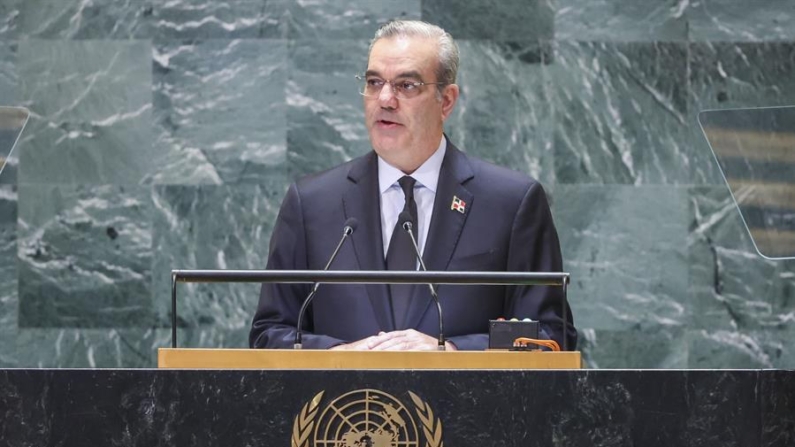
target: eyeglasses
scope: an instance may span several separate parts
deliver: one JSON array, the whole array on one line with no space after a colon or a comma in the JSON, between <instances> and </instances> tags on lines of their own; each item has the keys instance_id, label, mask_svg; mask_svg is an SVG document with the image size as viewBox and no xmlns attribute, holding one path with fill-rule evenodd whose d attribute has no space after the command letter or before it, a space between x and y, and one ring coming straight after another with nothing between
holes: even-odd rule
<instances>
[{"instance_id":1,"label":"eyeglasses","mask_svg":"<svg viewBox=\"0 0 795 447\"><path fill-rule=\"evenodd\" d=\"M422 87L428 85L445 85L446 83L439 82L433 83L419 82L407 80L399 80L391 81L372 76L367 76L357 75L356 78L360 84L359 93L366 97L374 97L379 96L385 84L389 84L395 97L402 99L408 99L416 97L423 91Z\"/></svg>"}]
</instances>

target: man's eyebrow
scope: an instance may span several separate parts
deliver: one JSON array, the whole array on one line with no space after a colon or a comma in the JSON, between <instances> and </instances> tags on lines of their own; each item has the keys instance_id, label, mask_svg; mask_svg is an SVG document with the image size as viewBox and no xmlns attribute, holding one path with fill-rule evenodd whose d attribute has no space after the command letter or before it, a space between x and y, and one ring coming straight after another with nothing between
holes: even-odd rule
<instances>
[{"instance_id":1,"label":"man's eyebrow","mask_svg":"<svg viewBox=\"0 0 795 447\"><path fill-rule=\"evenodd\" d=\"M397 75L395 79L407 78L422 79L421 75L418 71L412 70L411 71L403 72ZM365 76L369 76L382 77L378 71L374 70L368 70L365 72Z\"/></svg>"},{"instance_id":2,"label":"man's eyebrow","mask_svg":"<svg viewBox=\"0 0 795 447\"><path fill-rule=\"evenodd\" d=\"M420 79L422 78L421 74L417 71L407 71L409 72L404 72L399 74L396 78L413 78Z\"/></svg>"}]
</instances>

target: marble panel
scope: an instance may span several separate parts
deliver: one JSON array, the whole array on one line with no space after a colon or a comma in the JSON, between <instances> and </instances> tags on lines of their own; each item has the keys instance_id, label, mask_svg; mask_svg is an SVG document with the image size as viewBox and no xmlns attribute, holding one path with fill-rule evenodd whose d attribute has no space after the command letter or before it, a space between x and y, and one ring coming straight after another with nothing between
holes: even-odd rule
<instances>
[{"instance_id":1,"label":"marble panel","mask_svg":"<svg viewBox=\"0 0 795 447\"><path fill-rule=\"evenodd\" d=\"M287 42L282 40L216 40L194 42L157 42L154 51L154 112L157 136L155 144L164 159L147 177L154 183L166 184L268 183L270 177L279 175L286 162L286 140L285 91L287 60Z\"/></svg>"},{"instance_id":2,"label":"marble panel","mask_svg":"<svg viewBox=\"0 0 795 447\"><path fill-rule=\"evenodd\" d=\"M287 86L287 146L290 177L296 177L328 168L369 152L371 148L364 120L363 98L358 92L358 85L354 75L364 72L367 66L369 40L302 40L290 42L289 55L290 65Z\"/></svg>"},{"instance_id":3,"label":"marble panel","mask_svg":"<svg viewBox=\"0 0 795 447\"><path fill-rule=\"evenodd\" d=\"M545 39L552 39L554 32L554 9L553 2L548 0L426 0L422 2L422 20L439 25L452 35L455 39L486 39L502 41Z\"/></svg>"},{"instance_id":4,"label":"marble panel","mask_svg":"<svg viewBox=\"0 0 795 447\"><path fill-rule=\"evenodd\" d=\"M14 331L17 325L18 311L17 276L17 263L16 259L17 247L17 216L18 196L15 185L0 185L0 339L9 340L9 338L2 336L7 331ZM0 362L2 362L2 355L0 355Z\"/></svg>"},{"instance_id":5,"label":"marble panel","mask_svg":"<svg viewBox=\"0 0 795 447\"><path fill-rule=\"evenodd\" d=\"M695 329L737 331L744 333L749 330L770 330L772 335L781 330L795 330L795 260L771 260L763 258L757 253L727 187L705 187L691 188L689 193L692 219L688 241L688 258L690 281L690 294L694 311L689 327Z\"/></svg>"},{"instance_id":6,"label":"marble panel","mask_svg":"<svg viewBox=\"0 0 795 447\"><path fill-rule=\"evenodd\" d=\"M288 6L295 0L242 0L232 1L194 0L171 0L169 1L150 1L146 11L149 37L160 39L211 39L216 38L231 39L286 38L288 30Z\"/></svg>"},{"instance_id":7,"label":"marble panel","mask_svg":"<svg viewBox=\"0 0 795 447\"><path fill-rule=\"evenodd\" d=\"M682 445L693 446L724 446L739 447L768 445L759 442L759 434L764 418L763 402L777 392L760 390L760 376L766 372L748 371L686 371L685 376L685 391L687 398L685 409L688 418L682 430L685 434ZM664 374L668 373L656 371L649 374ZM778 383L775 390L784 389ZM761 415L759 419L748 415ZM770 413L780 417L780 412Z\"/></svg>"},{"instance_id":8,"label":"marble panel","mask_svg":"<svg viewBox=\"0 0 795 447\"><path fill-rule=\"evenodd\" d=\"M747 415L759 413L758 399L755 393L756 373L752 372L623 371L589 371L571 381L555 376L547 386L562 398L554 407L553 439L557 445L636 446L640 445L679 446L748 446L759 433L759 420ZM732 399L734 405L715 405ZM710 439L720 434L720 442Z\"/></svg>"},{"instance_id":9,"label":"marble panel","mask_svg":"<svg viewBox=\"0 0 795 447\"><path fill-rule=\"evenodd\" d=\"M57 39L169 39L244 38L286 38L289 22L288 6L294 2L290 0L240 0L229 2L215 2L204 0L175 0L169 1L147 0L9 0L0 7L0 36L22 39L31 38Z\"/></svg>"},{"instance_id":10,"label":"marble panel","mask_svg":"<svg viewBox=\"0 0 795 447\"><path fill-rule=\"evenodd\" d=\"M687 325L690 320L686 255L687 229L687 197L685 189L675 187L647 186L642 187L586 185L557 185L550 190L553 213L561 243L565 271L571 273L571 285L567 291L577 327L619 331L660 331L664 334Z\"/></svg>"},{"instance_id":11,"label":"marble panel","mask_svg":"<svg viewBox=\"0 0 795 447\"><path fill-rule=\"evenodd\" d=\"M10 42L0 41L0 106L21 106L19 93L20 83L17 58L18 44L14 42ZM5 167L0 168L0 185L5 184L16 184L18 167L19 162L18 153L19 148L15 149L11 156L6 160L1 159L6 153L3 147L0 151L0 166L5 160L6 164ZM2 6L0 6L0 17L2 17ZM4 35L0 29L0 36Z\"/></svg>"},{"instance_id":12,"label":"marble panel","mask_svg":"<svg viewBox=\"0 0 795 447\"><path fill-rule=\"evenodd\" d=\"M642 0L638 1L604 0L556 0L555 5L555 40L592 41L650 42L661 41L686 41L688 34L687 10L689 2L678 0Z\"/></svg>"},{"instance_id":13,"label":"marble panel","mask_svg":"<svg viewBox=\"0 0 795 447\"><path fill-rule=\"evenodd\" d=\"M6 226L16 231L17 218L18 198L17 187L14 185L0 185L0 226Z\"/></svg>"},{"instance_id":14,"label":"marble panel","mask_svg":"<svg viewBox=\"0 0 795 447\"><path fill-rule=\"evenodd\" d=\"M249 313L242 312L239 320L230 320L228 325L222 323L216 326L207 326L183 328L178 329L178 346L186 348L216 348L249 349L249 335L253 314L256 309L256 302L259 292L259 286L255 286L254 300L250 303L253 307L246 304ZM158 347L171 347L172 340L169 328L168 336L161 339L167 344L159 344ZM252 290L251 286L247 290ZM249 299L253 295L248 295Z\"/></svg>"},{"instance_id":15,"label":"marble panel","mask_svg":"<svg viewBox=\"0 0 795 447\"><path fill-rule=\"evenodd\" d=\"M452 142L467 152L495 163L528 173L546 184L554 182L554 170L551 141L552 115L549 110L549 101L546 95L543 64L548 56L549 46L534 42L504 43L465 40L459 41L461 62L457 81L461 92L458 103L445 124L445 129Z\"/></svg>"},{"instance_id":16,"label":"marble panel","mask_svg":"<svg viewBox=\"0 0 795 447\"><path fill-rule=\"evenodd\" d=\"M759 2L749 2L741 0L700 0L696 2L681 2L689 5L687 15L690 31L690 39L694 41L726 41L730 42L751 41L782 41L795 39L795 10L790 0L767 0Z\"/></svg>"},{"instance_id":17,"label":"marble panel","mask_svg":"<svg viewBox=\"0 0 795 447\"><path fill-rule=\"evenodd\" d=\"M0 105L7 106L14 106L19 105L19 93L20 81L18 71L18 42L0 41Z\"/></svg>"},{"instance_id":18,"label":"marble panel","mask_svg":"<svg viewBox=\"0 0 795 447\"><path fill-rule=\"evenodd\" d=\"M795 365L795 350L792 345L792 341L795 336L795 328L790 326L777 329L753 330L736 330L708 329L688 331L688 368L699 369L769 369L773 368L792 369Z\"/></svg>"},{"instance_id":19,"label":"marble panel","mask_svg":"<svg viewBox=\"0 0 795 447\"><path fill-rule=\"evenodd\" d=\"M786 447L795 444L795 381L790 375L792 371L761 371L760 376L760 395L765 397L761 401L762 412L760 445L775 447Z\"/></svg>"},{"instance_id":20,"label":"marble panel","mask_svg":"<svg viewBox=\"0 0 795 447\"><path fill-rule=\"evenodd\" d=\"M611 43L555 42L554 58L549 67L551 107L555 112L554 153L557 180L562 183L679 184L690 183L689 161L691 156L688 127L694 119L687 114L687 48L685 44L671 43Z\"/></svg>"},{"instance_id":21,"label":"marble panel","mask_svg":"<svg viewBox=\"0 0 795 447\"><path fill-rule=\"evenodd\" d=\"M718 43L694 43L689 45L690 87L689 109L694 120L700 110L734 108L780 106L795 104L795 79L792 75L795 70L795 43L790 42L770 43ZM719 168L699 127L695 125L692 129L695 149L691 163L694 169L694 183L724 184Z\"/></svg>"},{"instance_id":22,"label":"marble panel","mask_svg":"<svg viewBox=\"0 0 795 447\"><path fill-rule=\"evenodd\" d=\"M153 198L155 210L153 225L154 231L153 296L159 327L170 327L171 293L171 269L264 269L267 263L270 234L286 187L285 182L274 179L269 185L205 186L156 186ZM177 285L179 326L198 331L211 331L194 336L189 346L204 346L208 343L231 347L247 347L247 334L259 298L259 285L242 283L230 284L206 284L189 283ZM227 341L224 334L238 333Z\"/></svg>"},{"instance_id":23,"label":"marble panel","mask_svg":"<svg viewBox=\"0 0 795 447\"><path fill-rule=\"evenodd\" d=\"M150 287L151 283L152 238L151 231L151 201L147 188L132 186L82 186L32 185L22 184L20 188L18 267L19 271L20 327L59 328L121 328L149 326L153 323Z\"/></svg>"},{"instance_id":24,"label":"marble panel","mask_svg":"<svg viewBox=\"0 0 795 447\"><path fill-rule=\"evenodd\" d=\"M157 366L157 348L170 346L170 331L141 328L78 329L28 328L6 331L3 327L0 332L4 342L0 347L0 368L153 368Z\"/></svg>"},{"instance_id":25,"label":"marble panel","mask_svg":"<svg viewBox=\"0 0 795 447\"><path fill-rule=\"evenodd\" d=\"M578 349L582 352L584 364L591 369L687 369L688 353L688 339L683 327L664 327L660 326L644 329L612 330L592 329L579 327Z\"/></svg>"},{"instance_id":26,"label":"marble panel","mask_svg":"<svg viewBox=\"0 0 795 447\"><path fill-rule=\"evenodd\" d=\"M146 19L151 13L151 7L147 7L147 2L143 0L10 0L5 2L7 10L6 15L0 8L0 17L5 16L5 23L0 26L0 36L6 36L18 39L39 38L44 39L128 39L146 36Z\"/></svg>"},{"instance_id":27,"label":"marble panel","mask_svg":"<svg viewBox=\"0 0 795 447\"><path fill-rule=\"evenodd\" d=\"M17 328L15 317L12 324L0 326L0 338L3 342L0 346L0 368L157 368L157 348L171 347L171 328L119 328L97 329ZM178 341L180 347L231 348L247 348L249 328L247 324L244 328L233 328L211 327L178 329ZM5 321L1 316L0 321Z\"/></svg>"},{"instance_id":28,"label":"marble panel","mask_svg":"<svg viewBox=\"0 0 795 447\"><path fill-rule=\"evenodd\" d=\"M6 165L5 166L0 174L0 185L17 184L19 161L19 157L17 153L18 146L7 160L5 160Z\"/></svg>"},{"instance_id":29,"label":"marble panel","mask_svg":"<svg viewBox=\"0 0 795 447\"><path fill-rule=\"evenodd\" d=\"M289 39L371 39L379 27L392 19L420 19L421 11L420 0L408 0L397 2L390 0L350 0L346 1L303 0L289 2Z\"/></svg>"},{"instance_id":30,"label":"marble panel","mask_svg":"<svg viewBox=\"0 0 795 447\"><path fill-rule=\"evenodd\" d=\"M21 0L8 0L0 3L0 38L7 39L11 39L15 35L17 19L18 19Z\"/></svg>"},{"instance_id":31,"label":"marble panel","mask_svg":"<svg viewBox=\"0 0 795 447\"><path fill-rule=\"evenodd\" d=\"M23 101L33 111L20 150L20 181L27 183L94 184L138 184L159 162L151 141L151 46L147 42L62 41L26 40L19 44L19 66Z\"/></svg>"},{"instance_id":32,"label":"marble panel","mask_svg":"<svg viewBox=\"0 0 795 447\"><path fill-rule=\"evenodd\" d=\"M6 165L5 166L0 174L0 185L16 184L18 179L19 159L17 152L19 149L18 144L17 147L8 159L5 160Z\"/></svg>"}]
</instances>

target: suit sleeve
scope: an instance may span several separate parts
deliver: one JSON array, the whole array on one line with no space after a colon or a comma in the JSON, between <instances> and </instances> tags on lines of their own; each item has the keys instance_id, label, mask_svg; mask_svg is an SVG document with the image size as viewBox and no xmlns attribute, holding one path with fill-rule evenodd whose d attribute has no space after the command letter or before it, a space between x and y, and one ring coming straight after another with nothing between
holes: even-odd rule
<instances>
[{"instance_id":1,"label":"suit sleeve","mask_svg":"<svg viewBox=\"0 0 795 447\"><path fill-rule=\"evenodd\" d=\"M261 290L258 307L253 320L249 338L250 348L292 348L296 332L296 325L301 304L311 289L310 284L293 284L263 283ZM267 270L307 270L307 249L300 195L294 183L289 189L283 202L271 238ZM304 317L302 328L302 342L306 349L325 349L343 342L332 337L312 333L312 314L310 309Z\"/></svg>"},{"instance_id":2,"label":"suit sleeve","mask_svg":"<svg viewBox=\"0 0 795 447\"><path fill-rule=\"evenodd\" d=\"M545 192L539 183L533 182L527 191L516 214L512 228L507 267L507 271L546 272L561 272L563 269L560 245ZM570 308L566 305L567 319L567 330L563 328L562 308L564 297L562 288L558 286L511 286L506 289L506 315L528 316L539 321L541 329L548 337L558 342L562 349L565 332L568 343L568 347L571 351L576 347L577 333L574 327Z\"/></svg>"},{"instance_id":3,"label":"suit sleeve","mask_svg":"<svg viewBox=\"0 0 795 447\"><path fill-rule=\"evenodd\" d=\"M455 345L456 349L464 351L480 351L488 349L488 334L484 333L483 334L477 333L479 334L469 334L450 337L446 339Z\"/></svg>"}]
</instances>

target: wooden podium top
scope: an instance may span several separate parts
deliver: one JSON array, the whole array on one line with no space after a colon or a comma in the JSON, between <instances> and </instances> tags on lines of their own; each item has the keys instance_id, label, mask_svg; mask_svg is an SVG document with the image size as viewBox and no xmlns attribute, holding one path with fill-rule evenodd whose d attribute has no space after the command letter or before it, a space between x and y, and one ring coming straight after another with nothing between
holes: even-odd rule
<instances>
[{"instance_id":1,"label":"wooden podium top","mask_svg":"<svg viewBox=\"0 0 795 447\"><path fill-rule=\"evenodd\" d=\"M372 351L368 352L354 351L244 349L205 349L159 348L158 353L158 368L208 369L354 369L361 370L384 369L438 369L442 370L459 369L580 369L582 365L581 352L547 352L533 351L529 352L507 351L434 351L421 352L417 351L404 352Z\"/></svg>"}]
</instances>

